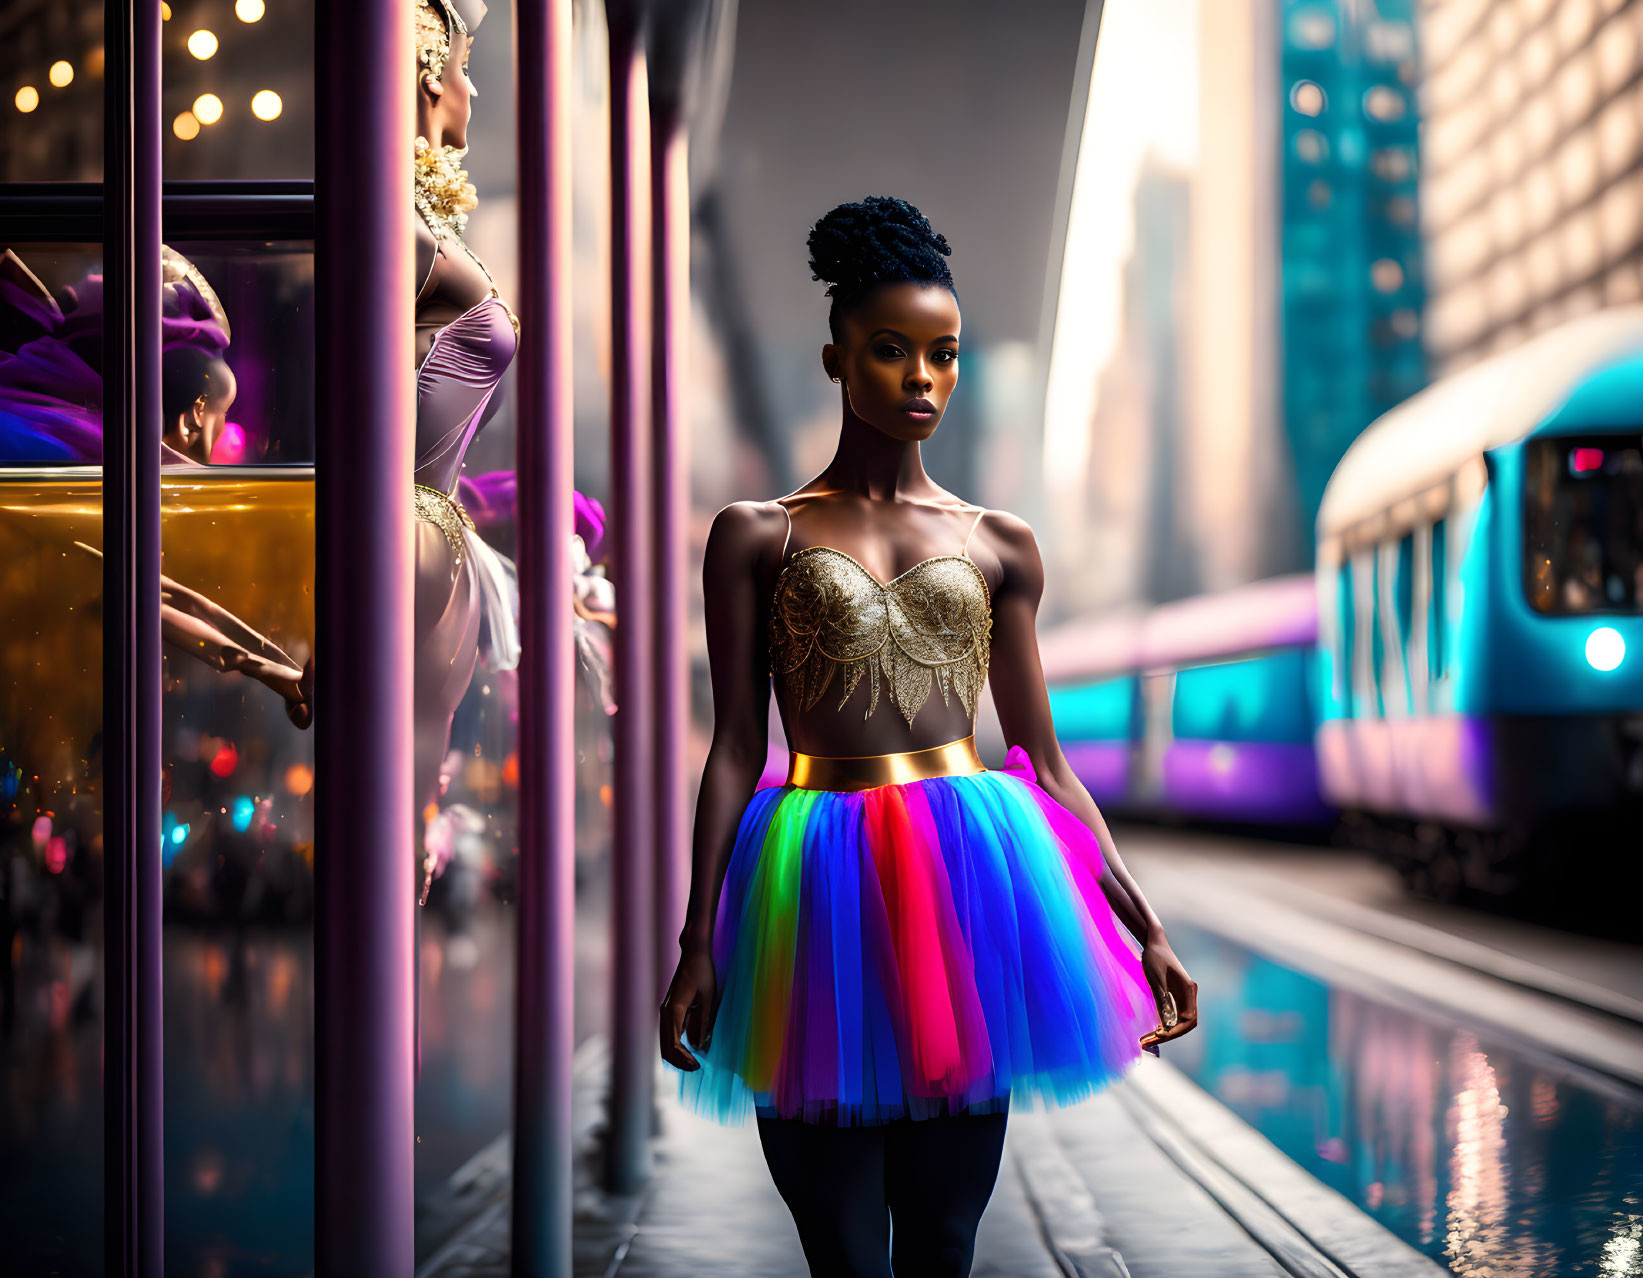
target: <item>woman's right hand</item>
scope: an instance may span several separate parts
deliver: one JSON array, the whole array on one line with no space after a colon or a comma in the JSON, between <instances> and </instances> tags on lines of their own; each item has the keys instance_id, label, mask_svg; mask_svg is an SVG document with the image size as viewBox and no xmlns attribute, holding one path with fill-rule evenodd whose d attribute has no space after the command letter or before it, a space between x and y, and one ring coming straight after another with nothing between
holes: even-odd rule
<instances>
[{"instance_id":1,"label":"woman's right hand","mask_svg":"<svg viewBox=\"0 0 1643 1278\"><path fill-rule=\"evenodd\" d=\"M716 991L716 976L710 951L704 946L683 952L661 1007L661 1053L664 1060L678 1068L688 1071L699 1069L701 1064L681 1042L681 1030L688 1030L692 1043L701 1049L710 1046Z\"/></svg>"}]
</instances>

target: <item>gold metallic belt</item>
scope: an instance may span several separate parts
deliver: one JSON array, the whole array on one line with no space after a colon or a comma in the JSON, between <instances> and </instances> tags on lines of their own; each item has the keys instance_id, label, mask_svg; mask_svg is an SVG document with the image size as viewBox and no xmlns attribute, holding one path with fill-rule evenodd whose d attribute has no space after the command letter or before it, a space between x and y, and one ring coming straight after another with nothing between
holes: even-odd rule
<instances>
[{"instance_id":1,"label":"gold metallic belt","mask_svg":"<svg viewBox=\"0 0 1643 1278\"><path fill-rule=\"evenodd\" d=\"M454 568L460 566L465 554L464 526L472 530L475 526L465 507L453 495L436 488L415 483L413 498L416 519L436 524L443 533L455 556Z\"/></svg>"},{"instance_id":2,"label":"gold metallic belt","mask_svg":"<svg viewBox=\"0 0 1643 1278\"><path fill-rule=\"evenodd\" d=\"M819 756L791 750L787 784L806 789L852 791L943 776L972 774L985 771L972 734L961 739L925 749L864 756Z\"/></svg>"}]
</instances>

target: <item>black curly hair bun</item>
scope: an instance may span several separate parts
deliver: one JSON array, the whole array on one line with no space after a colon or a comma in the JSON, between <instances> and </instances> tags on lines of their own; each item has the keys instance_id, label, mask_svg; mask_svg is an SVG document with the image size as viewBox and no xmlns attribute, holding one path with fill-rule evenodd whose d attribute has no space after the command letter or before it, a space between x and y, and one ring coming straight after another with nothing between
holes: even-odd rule
<instances>
[{"instance_id":1,"label":"black curly hair bun","mask_svg":"<svg viewBox=\"0 0 1643 1278\"><path fill-rule=\"evenodd\" d=\"M839 204L823 216L811 229L808 240L812 278L829 283L826 292L834 301L833 311L852 305L874 286L884 283L909 282L954 287L945 258L952 253L948 242L916 207L897 197L871 196L861 201Z\"/></svg>"}]
</instances>

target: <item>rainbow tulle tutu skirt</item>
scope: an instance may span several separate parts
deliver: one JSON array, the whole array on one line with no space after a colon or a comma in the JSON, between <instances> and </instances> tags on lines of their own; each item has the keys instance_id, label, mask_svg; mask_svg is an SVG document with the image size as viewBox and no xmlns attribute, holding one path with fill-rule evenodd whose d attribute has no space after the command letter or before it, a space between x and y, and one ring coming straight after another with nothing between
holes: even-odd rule
<instances>
[{"instance_id":1,"label":"rainbow tulle tutu skirt","mask_svg":"<svg viewBox=\"0 0 1643 1278\"><path fill-rule=\"evenodd\" d=\"M1098 884L1104 861L1093 831L1038 786L1025 752L1013 747L1003 769L984 770L969 737L962 744L979 770L856 789L811 788L794 780L757 789L744 811L722 885L712 947L719 1002L706 1049L684 1039L702 1068L679 1072L679 1096L686 1108L724 1123L743 1123L750 1113L839 1126L1066 1105L1087 1097L1139 1058L1139 1040L1159 1019L1140 966Z\"/></svg>"}]
</instances>

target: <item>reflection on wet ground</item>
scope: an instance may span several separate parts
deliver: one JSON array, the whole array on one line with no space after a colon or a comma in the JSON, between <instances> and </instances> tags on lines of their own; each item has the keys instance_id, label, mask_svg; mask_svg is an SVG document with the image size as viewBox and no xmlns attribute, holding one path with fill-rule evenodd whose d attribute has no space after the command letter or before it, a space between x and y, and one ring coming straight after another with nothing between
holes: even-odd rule
<instances>
[{"instance_id":1,"label":"reflection on wet ground","mask_svg":"<svg viewBox=\"0 0 1643 1278\"><path fill-rule=\"evenodd\" d=\"M1342 990L1201 931L1178 927L1171 938L1199 982L1209 1017L1169 1057L1307 1169L1413 1244L1463 1276L1589 1275L1604 1278L1643 1274L1643 1098L1467 1029ZM312 957L310 936L300 931L205 932L173 928L166 945L167 1264L178 1275L299 1274L311 1269L313 1241ZM19 969L17 1016L0 1049L0 1237L7 1239L7 1273L101 1273L101 1103L97 1001L81 994L92 965L89 949L62 946ZM431 911L423 920L422 1074L417 1095L417 1191L423 1196L506 1127L511 1100L512 932L510 911L486 901L459 931ZM577 1042L603 1024L608 897L603 875L594 875L579 890Z\"/></svg>"},{"instance_id":2,"label":"reflection on wet ground","mask_svg":"<svg viewBox=\"0 0 1643 1278\"><path fill-rule=\"evenodd\" d=\"M1200 1001L1212 1014L1171 1052L1171 1060L1312 1173L1458 1275L1516 1278L1544 1275L1592 1275L1604 1278L1643 1274L1643 1095L1537 1058L1454 1025L1341 990L1207 933L1185 927L1172 930L1172 943L1200 984Z\"/></svg>"},{"instance_id":3,"label":"reflection on wet ground","mask_svg":"<svg viewBox=\"0 0 1643 1278\"><path fill-rule=\"evenodd\" d=\"M165 944L167 1269L178 1275L302 1274L313 1265L313 970L311 934L299 931L200 932L169 927ZM99 1063L100 1025L93 1000L83 1000L76 1019L66 951L55 976L48 967L20 983L21 1006L13 1032L0 1049L6 1077L0 1120L0 1236L7 1240L6 1272L91 1275L101 1272L102 1104ZM511 1097L512 913L487 903L456 939L437 916L426 916L423 930L422 1073L417 1092L417 1191L435 1186L507 1126Z\"/></svg>"}]
</instances>

